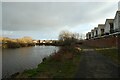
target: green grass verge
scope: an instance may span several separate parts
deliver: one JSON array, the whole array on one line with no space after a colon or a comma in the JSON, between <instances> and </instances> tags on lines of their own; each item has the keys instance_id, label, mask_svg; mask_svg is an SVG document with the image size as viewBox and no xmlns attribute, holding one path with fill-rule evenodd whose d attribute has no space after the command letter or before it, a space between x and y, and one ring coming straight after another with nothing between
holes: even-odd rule
<instances>
[{"instance_id":1,"label":"green grass verge","mask_svg":"<svg viewBox=\"0 0 120 80\"><path fill-rule=\"evenodd\" d=\"M120 65L120 58L117 56L119 56L118 53L118 49L112 48L108 48L110 49L101 49L95 50L99 53L100 53L105 56L112 60L114 62Z\"/></svg>"},{"instance_id":2,"label":"green grass verge","mask_svg":"<svg viewBox=\"0 0 120 80\"><path fill-rule=\"evenodd\" d=\"M69 46L69 50L67 46L67 49L62 49L53 55L45 59L42 63L38 65L38 67L34 69L26 70L22 73L21 73L15 77L18 78L31 78L29 77L34 78L35 76L35 78L39 77L37 78L74 78L74 74L75 75L79 65L80 59L80 55L81 57L80 51L79 51L74 48L71 48L71 50Z\"/></svg>"}]
</instances>

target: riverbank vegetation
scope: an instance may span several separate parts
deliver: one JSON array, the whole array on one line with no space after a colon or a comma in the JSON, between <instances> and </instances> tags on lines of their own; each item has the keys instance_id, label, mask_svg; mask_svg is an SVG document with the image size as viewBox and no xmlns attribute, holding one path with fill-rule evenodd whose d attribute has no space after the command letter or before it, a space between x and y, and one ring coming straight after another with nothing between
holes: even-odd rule
<instances>
[{"instance_id":1,"label":"riverbank vegetation","mask_svg":"<svg viewBox=\"0 0 120 80\"><path fill-rule=\"evenodd\" d=\"M62 31L59 36L59 43L62 45L66 46L70 46L76 44L78 44L80 39L80 35L78 33L74 33L67 31Z\"/></svg>"},{"instance_id":2,"label":"riverbank vegetation","mask_svg":"<svg viewBox=\"0 0 120 80\"><path fill-rule=\"evenodd\" d=\"M79 64L81 55L81 51L79 47L80 47L79 44L75 44L78 42L78 35L77 35L73 33L71 33L67 31L64 31L60 33L59 38L59 43L65 46L60 46L58 52L55 52L50 56L43 59L43 62L38 65L37 68L32 69L23 71L22 73L18 73L11 76L13 78L74 78L75 75L77 71Z\"/></svg>"},{"instance_id":3,"label":"riverbank vegetation","mask_svg":"<svg viewBox=\"0 0 120 80\"><path fill-rule=\"evenodd\" d=\"M73 78L78 68L80 60L80 55L81 55L80 51L76 48L66 46L66 47L59 48L61 49L57 52L53 53L54 54L48 57L43 59L43 62L38 65L37 68L32 69L28 70L26 70L22 73L20 73L14 76L14 75L11 77L18 78Z\"/></svg>"},{"instance_id":4,"label":"riverbank vegetation","mask_svg":"<svg viewBox=\"0 0 120 80\"><path fill-rule=\"evenodd\" d=\"M33 42L33 41L31 37L25 37L17 39L5 38L5 36L2 40L2 48L18 48L23 47L34 46L36 44L34 43Z\"/></svg>"}]
</instances>

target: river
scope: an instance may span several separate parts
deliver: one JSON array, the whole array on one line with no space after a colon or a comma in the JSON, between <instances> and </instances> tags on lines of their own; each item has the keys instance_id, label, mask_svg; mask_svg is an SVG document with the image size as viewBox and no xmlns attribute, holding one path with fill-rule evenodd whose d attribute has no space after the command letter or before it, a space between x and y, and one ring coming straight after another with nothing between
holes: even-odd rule
<instances>
[{"instance_id":1,"label":"river","mask_svg":"<svg viewBox=\"0 0 120 80\"><path fill-rule=\"evenodd\" d=\"M17 72L21 72L25 70L25 69L29 69L36 68L39 63L41 63L43 58L46 57L47 57L53 53L58 50L58 47L50 46L36 46L34 47L28 47L13 49L3 49L2 52L2 71L3 69L2 73L2 77L5 77L3 78L10 76L10 75L15 73Z\"/></svg>"}]
</instances>

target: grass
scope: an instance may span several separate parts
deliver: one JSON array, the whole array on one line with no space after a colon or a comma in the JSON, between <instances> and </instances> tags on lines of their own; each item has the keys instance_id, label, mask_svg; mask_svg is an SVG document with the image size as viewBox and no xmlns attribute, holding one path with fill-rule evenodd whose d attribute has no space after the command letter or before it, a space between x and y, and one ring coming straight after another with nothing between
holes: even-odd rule
<instances>
[{"instance_id":1,"label":"grass","mask_svg":"<svg viewBox=\"0 0 120 80\"><path fill-rule=\"evenodd\" d=\"M96 49L97 52L102 54L103 55L107 57L117 64L119 64L120 66L120 58L117 56L119 56L118 53L118 49L114 48L107 48L105 49Z\"/></svg>"},{"instance_id":2,"label":"grass","mask_svg":"<svg viewBox=\"0 0 120 80\"><path fill-rule=\"evenodd\" d=\"M120 60L119 56L120 54L118 53L118 49L115 47L111 47L107 48L106 46L105 48L95 47L83 46L85 45L81 46L84 51L85 47L87 49L93 49L97 51L99 53L103 55L107 58L114 62L115 63L119 65L120 65Z\"/></svg>"},{"instance_id":3,"label":"grass","mask_svg":"<svg viewBox=\"0 0 120 80\"><path fill-rule=\"evenodd\" d=\"M44 59L44 61L40 64L39 64L37 68L32 69L28 70L26 70L22 73L21 73L15 77L18 78L74 78L74 74L75 75L79 65L80 57L81 56L80 51L73 47L62 47L58 52L53 54L53 55L49 57Z\"/></svg>"}]
</instances>

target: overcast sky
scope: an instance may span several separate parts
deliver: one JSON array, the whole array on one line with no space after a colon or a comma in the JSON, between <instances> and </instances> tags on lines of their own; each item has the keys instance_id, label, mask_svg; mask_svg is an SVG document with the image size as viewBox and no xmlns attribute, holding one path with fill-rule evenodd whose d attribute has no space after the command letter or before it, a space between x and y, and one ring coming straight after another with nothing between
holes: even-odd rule
<instances>
[{"instance_id":1,"label":"overcast sky","mask_svg":"<svg viewBox=\"0 0 120 80\"><path fill-rule=\"evenodd\" d=\"M60 32L60 31L64 30L68 30L73 32L77 32L81 34L85 34L93 28L98 26L98 24L104 24L106 19L109 18L114 18L116 12L118 8L118 3L116 2L3 2L2 5L2 28L3 36L7 37L16 38L17 38L25 36L30 36L35 39L57 39Z\"/></svg>"}]
</instances>

